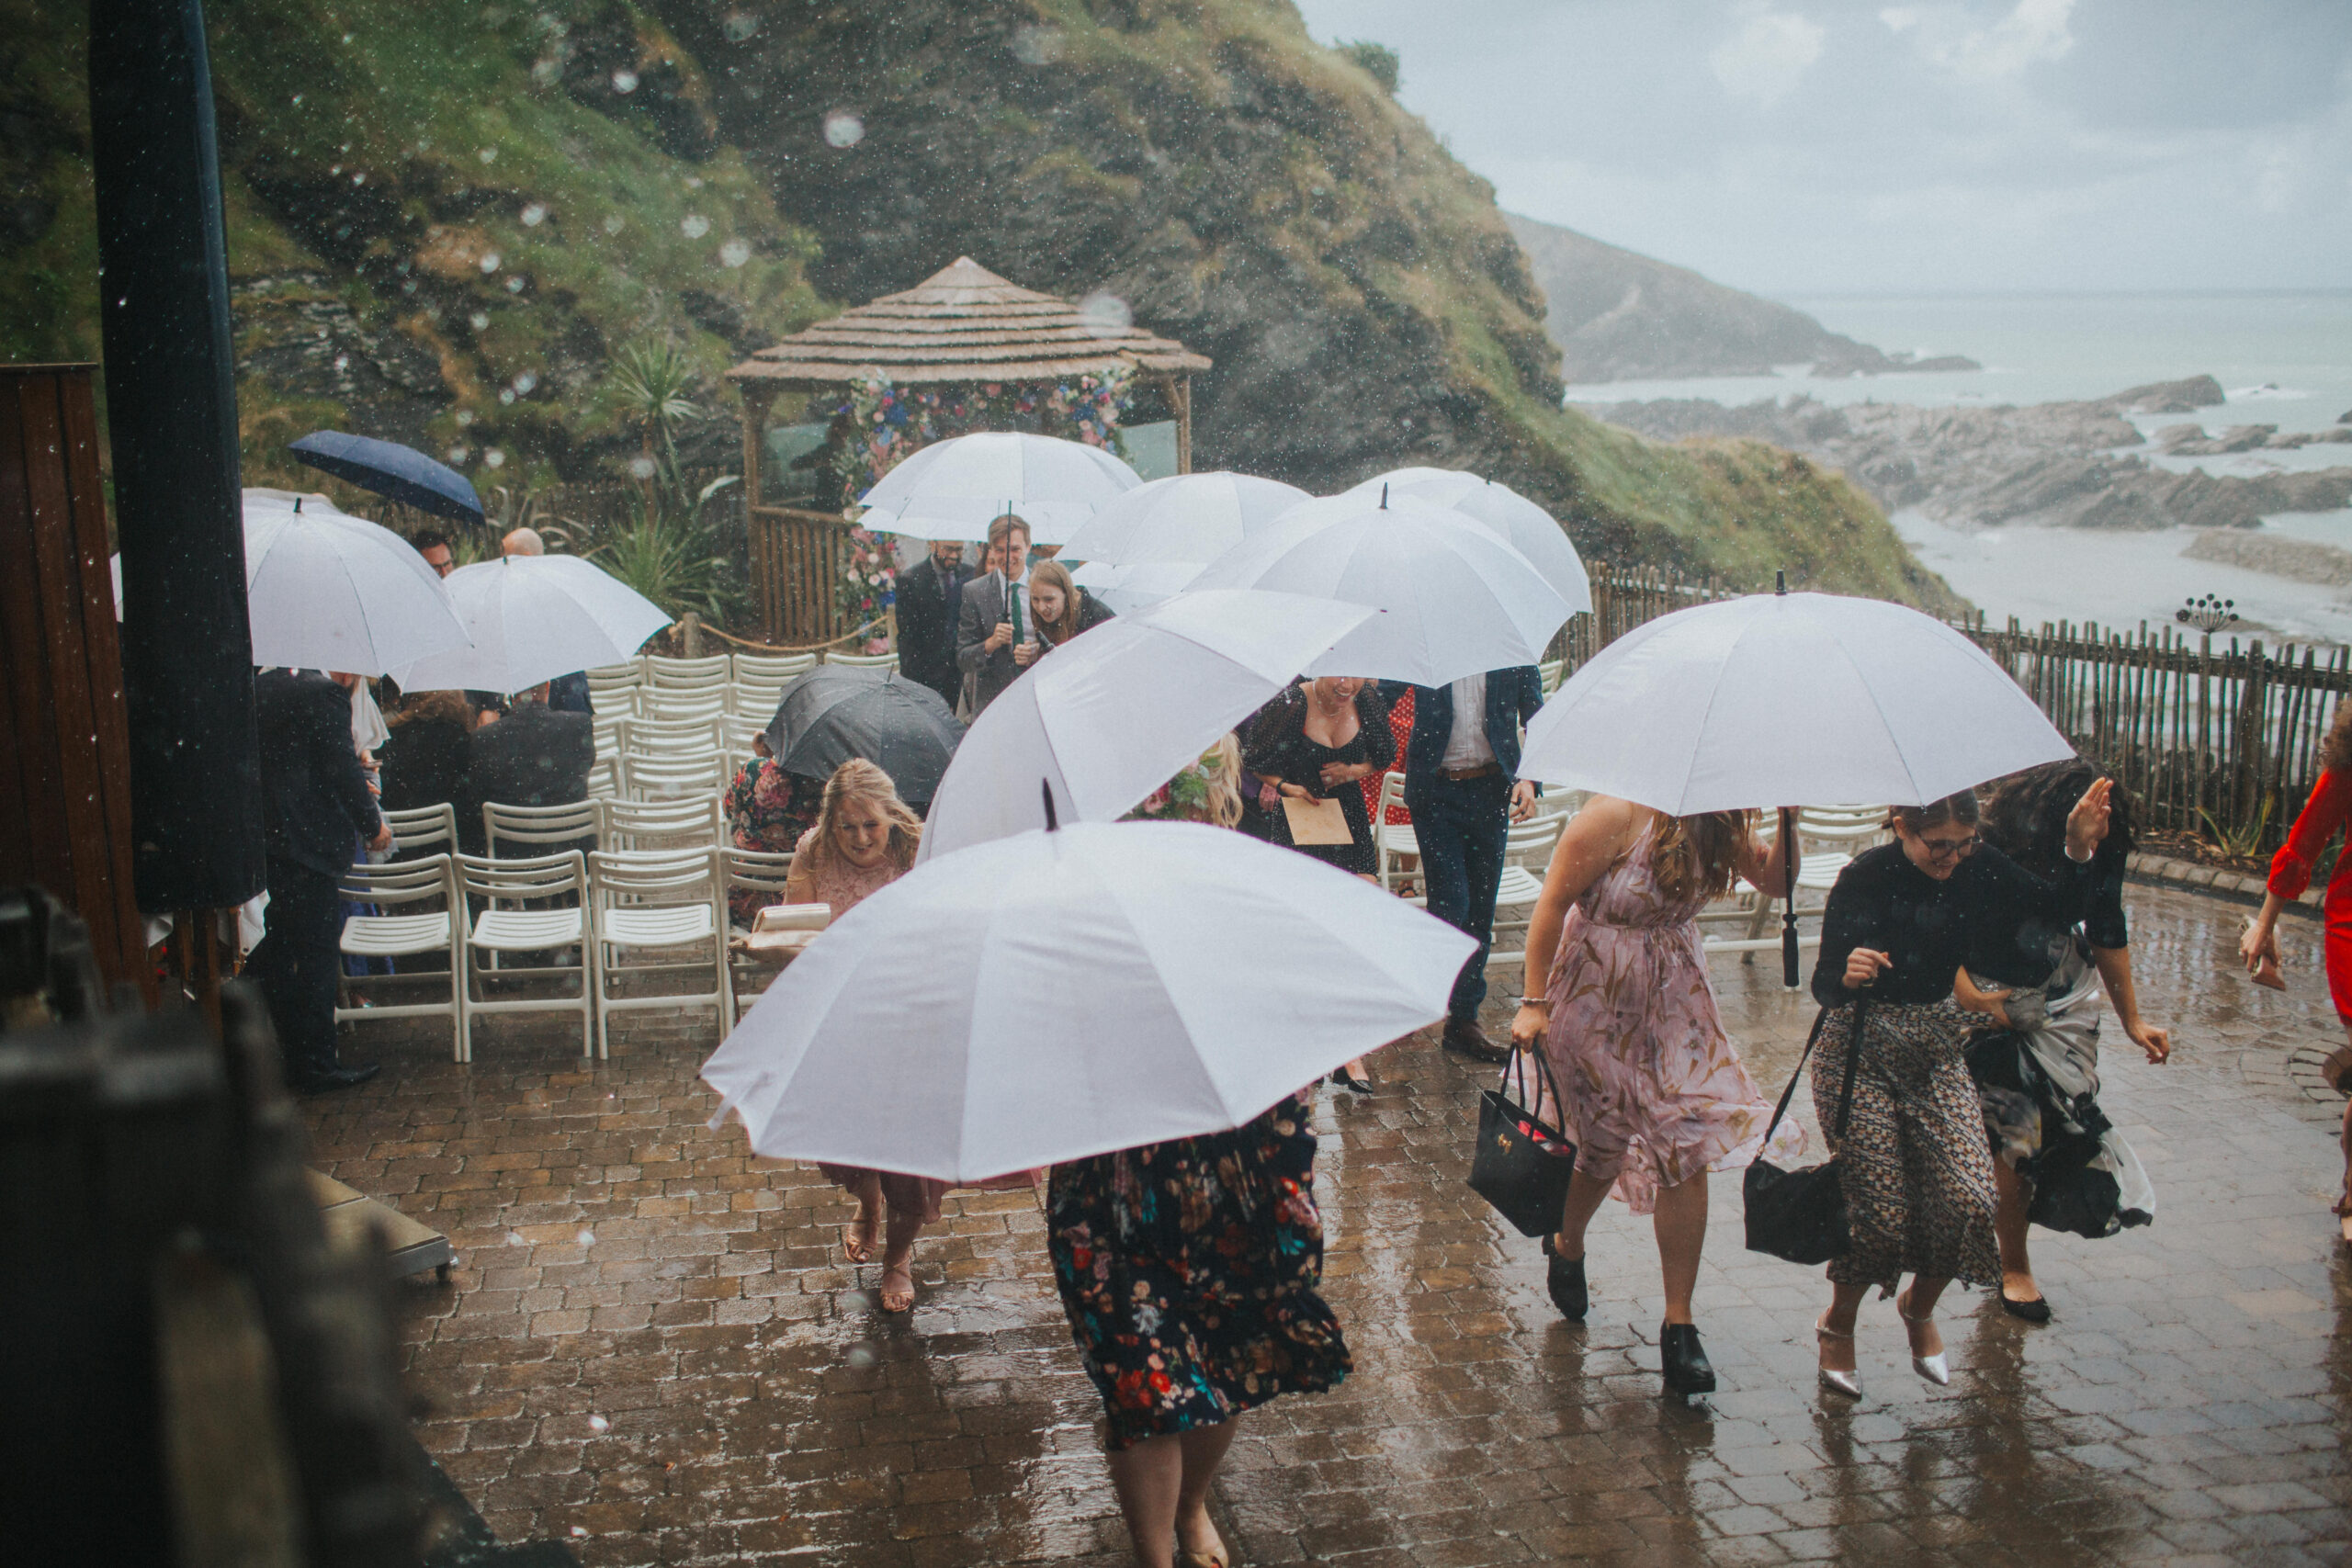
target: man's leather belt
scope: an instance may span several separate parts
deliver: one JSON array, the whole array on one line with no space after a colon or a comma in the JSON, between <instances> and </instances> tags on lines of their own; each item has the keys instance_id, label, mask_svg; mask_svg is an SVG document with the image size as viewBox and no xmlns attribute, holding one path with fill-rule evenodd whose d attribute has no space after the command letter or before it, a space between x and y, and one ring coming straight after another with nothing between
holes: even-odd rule
<instances>
[{"instance_id":1,"label":"man's leather belt","mask_svg":"<svg viewBox=\"0 0 2352 1568\"><path fill-rule=\"evenodd\" d=\"M1453 769L1440 768L1439 776L1450 782L1462 782L1496 774L1500 771L1498 763L1491 761L1473 767Z\"/></svg>"}]
</instances>

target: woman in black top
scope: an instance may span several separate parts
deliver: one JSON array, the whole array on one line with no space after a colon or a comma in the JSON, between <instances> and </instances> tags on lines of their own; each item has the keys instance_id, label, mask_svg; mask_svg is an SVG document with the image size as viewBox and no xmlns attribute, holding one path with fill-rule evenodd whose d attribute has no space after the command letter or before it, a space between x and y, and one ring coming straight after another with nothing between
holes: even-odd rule
<instances>
[{"instance_id":1,"label":"woman in black top","mask_svg":"<svg viewBox=\"0 0 2352 1568\"><path fill-rule=\"evenodd\" d=\"M1992 1145L2004 1310L2030 1323L2047 1322L2052 1313L2033 1279L2027 1245L2029 1222L2098 1238L2153 1220L2154 1194L2136 1156L2098 1108L2098 991L2103 984L2125 1035L2157 1064L2169 1057L2168 1034L2139 1016L2121 891L2132 841L2129 797L2119 784L2110 798L2109 830L2093 857L2093 890L2085 920L2051 944L2046 973L2030 984L2004 987L1962 971L1954 999L1996 1025L1972 1037L1966 1051ZM2028 771L2000 782L1985 804L1984 830L1988 840L2037 875L2062 875L2066 811L2099 772L2077 757Z\"/></svg>"},{"instance_id":2,"label":"woman in black top","mask_svg":"<svg viewBox=\"0 0 2352 1568\"><path fill-rule=\"evenodd\" d=\"M1851 1238L1849 1253L1828 1264L1834 1301L1817 1325L1822 1385L1858 1397L1852 1341L1856 1314L1869 1285L1892 1294L1902 1272L1913 1273L1912 1288L1895 1303L1907 1330L1915 1371L1933 1383L1950 1382L1932 1308L1951 1279L1982 1285L2000 1278L1994 1230L1996 1195L1983 1119L1962 1051L1969 1026L1951 998L1963 963L2001 984L2030 984L2047 970L2049 947L2082 918L2093 889L2092 852L2107 832L2109 783L2096 782L2067 817L2065 863L2057 884L2046 883L1978 841L1976 800L1967 793L1894 813L1897 842L1864 852L1843 871L1828 899L1812 992L1824 1007L1812 1083L1817 1118L1836 1150ZM1849 1096L1847 1058L1859 1015L1863 1017Z\"/></svg>"},{"instance_id":3,"label":"woman in black top","mask_svg":"<svg viewBox=\"0 0 2352 1568\"><path fill-rule=\"evenodd\" d=\"M1261 710L1251 727L1244 766L1260 780L1257 803L1271 840L1371 880L1377 865L1372 829L1360 781L1387 769L1395 760L1396 743L1375 683L1355 678L1326 676L1290 687ZM1306 800L1335 799L1351 835L1347 844L1296 844L1282 801L1286 797ZM1333 1080L1359 1093L1371 1093L1373 1084L1358 1058L1333 1074Z\"/></svg>"}]
</instances>

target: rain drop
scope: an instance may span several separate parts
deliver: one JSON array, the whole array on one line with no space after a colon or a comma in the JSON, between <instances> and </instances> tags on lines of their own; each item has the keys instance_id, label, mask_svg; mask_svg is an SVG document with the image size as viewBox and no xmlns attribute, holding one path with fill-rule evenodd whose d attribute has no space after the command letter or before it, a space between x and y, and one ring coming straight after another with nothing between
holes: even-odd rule
<instances>
[{"instance_id":1,"label":"rain drop","mask_svg":"<svg viewBox=\"0 0 2352 1568\"><path fill-rule=\"evenodd\" d=\"M503 258L498 253L493 252L486 254L481 258L479 265L481 271L486 275L496 272L501 265Z\"/></svg>"},{"instance_id":2,"label":"rain drop","mask_svg":"<svg viewBox=\"0 0 2352 1568\"><path fill-rule=\"evenodd\" d=\"M1011 43L1015 58L1031 66L1042 66L1057 61L1063 53L1064 39L1059 28L1046 26L1028 25L1016 28Z\"/></svg>"},{"instance_id":3,"label":"rain drop","mask_svg":"<svg viewBox=\"0 0 2352 1568\"><path fill-rule=\"evenodd\" d=\"M343 167L340 164L331 166L330 173L331 176L338 176L342 175L343 171Z\"/></svg>"},{"instance_id":4,"label":"rain drop","mask_svg":"<svg viewBox=\"0 0 2352 1568\"><path fill-rule=\"evenodd\" d=\"M515 400L515 394L512 389L502 389L498 395L502 404L511 405Z\"/></svg>"},{"instance_id":5,"label":"rain drop","mask_svg":"<svg viewBox=\"0 0 2352 1568\"><path fill-rule=\"evenodd\" d=\"M705 182L699 175L687 175L684 182L688 189L699 189L703 187Z\"/></svg>"},{"instance_id":6,"label":"rain drop","mask_svg":"<svg viewBox=\"0 0 2352 1568\"><path fill-rule=\"evenodd\" d=\"M519 294L526 286L526 280L520 276L512 276L506 281L505 285L507 291L513 294Z\"/></svg>"},{"instance_id":7,"label":"rain drop","mask_svg":"<svg viewBox=\"0 0 2352 1568\"><path fill-rule=\"evenodd\" d=\"M455 423L462 428L470 425L475 417L471 410L459 410L455 416Z\"/></svg>"},{"instance_id":8,"label":"rain drop","mask_svg":"<svg viewBox=\"0 0 2352 1568\"><path fill-rule=\"evenodd\" d=\"M1097 335L1114 335L1125 333L1132 327L1133 310L1125 299L1107 291L1098 290L1086 295L1080 303L1080 314L1085 326Z\"/></svg>"},{"instance_id":9,"label":"rain drop","mask_svg":"<svg viewBox=\"0 0 2352 1568\"><path fill-rule=\"evenodd\" d=\"M527 1245L526 1240L518 1231L511 1230L507 1233L505 1239L510 1246L523 1246Z\"/></svg>"},{"instance_id":10,"label":"rain drop","mask_svg":"<svg viewBox=\"0 0 2352 1568\"><path fill-rule=\"evenodd\" d=\"M618 93L625 96L634 92L639 85L639 79L636 73L626 69L615 71L611 79L614 89Z\"/></svg>"},{"instance_id":11,"label":"rain drop","mask_svg":"<svg viewBox=\"0 0 2352 1568\"><path fill-rule=\"evenodd\" d=\"M582 1227L577 1234L577 1242L583 1247L590 1247L595 1244L596 1237L592 1228Z\"/></svg>"},{"instance_id":12,"label":"rain drop","mask_svg":"<svg viewBox=\"0 0 2352 1568\"><path fill-rule=\"evenodd\" d=\"M599 1415L591 1415L588 1420L588 1425L593 1431L601 1434L610 1431L610 1424L608 1419Z\"/></svg>"},{"instance_id":13,"label":"rain drop","mask_svg":"<svg viewBox=\"0 0 2352 1568\"><path fill-rule=\"evenodd\" d=\"M483 460L486 465L493 468L502 467L505 460L505 456L502 450L493 447L486 450L483 455Z\"/></svg>"},{"instance_id":14,"label":"rain drop","mask_svg":"<svg viewBox=\"0 0 2352 1568\"><path fill-rule=\"evenodd\" d=\"M354 40L355 35L347 32L342 35L341 41L345 44L351 44Z\"/></svg>"},{"instance_id":15,"label":"rain drop","mask_svg":"<svg viewBox=\"0 0 2352 1568\"><path fill-rule=\"evenodd\" d=\"M701 238L709 231L711 225L707 219L699 215L689 215L681 220L680 230L687 238L694 239Z\"/></svg>"},{"instance_id":16,"label":"rain drop","mask_svg":"<svg viewBox=\"0 0 2352 1568\"><path fill-rule=\"evenodd\" d=\"M291 101L292 105L298 107L302 104L304 96L300 94L297 94L292 96Z\"/></svg>"},{"instance_id":17,"label":"rain drop","mask_svg":"<svg viewBox=\"0 0 2352 1568\"><path fill-rule=\"evenodd\" d=\"M607 215L603 221L605 231L609 235L618 235L625 226L625 220L617 213Z\"/></svg>"},{"instance_id":18,"label":"rain drop","mask_svg":"<svg viewBox=\"0 0 2352 1568\"><path fill-rule=\"evenodd\" d=\"M523 209L520 215L521 222L527 227L536 227L542 223L548 216L548 209L543 203L533 202Z\"/></svg>"},{"instance_id":19,"label":"rain drop","mask_svg":"<svg viewBox=\"0 0 2352 1568\"><path fill-rule=\"evenodd\" d=\"M630 460L628 467L632 476L641 480L650 479L656 471L656 464L649 457L639 456Z\"/></svg>"},{"instance_id":20,"label":"rain drop","mask_svg":"<svg viewBox=\"0 0 2352 1568\"><path fill-rule=\"evenodd\" d=\"M729 268L736 268L746 265L752 254L750 245L741 238L727 241L720 248L719 255L723 264Z\"/></svg>"},{"instance_id":21,"label":"rain drop","mask_svg":"<svg viewBox=\"0 0 2352 1568\"><path fill-rule=\"evenodd\" d=\"M758 26L757 18L746 13L739 11L730 14L724 19L723 29L727 38L731 41L740 43L748 39L756 32Z\"/></svg>"},{"instance_id":22,"label":"rain drop","mask_svg":"<svg viewBox=\"0 0 2352 1568\"><path fill-rule=\"evenodd\" d=\"M536 374L526 371L518 374L514 379L513 388L517 396L526 395L537 386L538 379Z\"/></svg>"},{"instance_id":23,"label":"rain drop","mask_svg":"<svg viewBox=\"0 0 2352 1568\"><path fill-rule=\"evenodd\" d=\"M334 368L339 372L347 370L349 366L349 356L345 355L338 355L334 361Z\"/></svg>"},{"instance_id":24,"label":"rain drop","mask_svg":"<svg viewBox=\"0 0 2352 1568\"><path fill-rule=\"evenodd\" d=\"M486 312L477 311L471 314L469 318L469 324L477 331L486 329L490 323L490 319Z\"/></svg>"},{"instance_id":25,"label":"rain drop","mask_svg":"<svg viewBox=\"0 0 2352 1568\"><path fill-rule=\"evenodd\" d=\"M862 1344L854 1347L847 1352L846 1362L853 1368L864 1368L873 1365L876 1355L871 1347Z\"/></svg>"},{"instance_id":26,"label":"rain drop","mask_svg":"<svg viewBox=\"0 0 2352 1568\"><path fill-rule=\"evenodd\" d=\"M864 139L865 129L861 117L845 110L836 110L826 115L823 121L823 136L829 145L838 149L844 149L857 144Z\"/></svg>"},{"instance_id":27,"label":"rain drop","mask_svg":"<svg viewBox=\"0 0 2352 1568\"><path fill-rule=\"evenodd\" d=\"M450 446L447 452L447 461L454 465L461 465L469 459L469 449L462 445Z\"/></svg>"},{"instance_id":28,"label":"rain drop","mask_svg":"<svg viewBox=\"0 0 2352 1568\"><path fill-rule=\"evenodd\" d=\"M575 1538L585 1538L589 1533L585 1528L575 1525L571 1528L570 1534Z\"/></svg>"},{"instance_id":29,"label":"rain drop","mask_svg":"<svg viewBox=\"0 0 2352 1568\"><path fill-rule=\"evenodd\" d=\"M486 165L495 162L497 155L497 149L493 147L485 147L479 150L478 156L481 162Z\"/></svg>"}]
</instances>

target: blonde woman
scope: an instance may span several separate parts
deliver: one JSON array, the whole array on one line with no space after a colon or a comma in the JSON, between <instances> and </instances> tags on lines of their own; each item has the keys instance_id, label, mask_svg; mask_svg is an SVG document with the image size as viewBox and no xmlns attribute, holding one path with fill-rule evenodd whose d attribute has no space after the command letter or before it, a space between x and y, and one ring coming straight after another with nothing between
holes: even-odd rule
<instances>
[{"instance_id":1,"label":"blonde woman","mask_svg":"<svg viewBox=\"0 0 2352 1568\"><path fill-rule=\"evenodd\" d=\"M1695 916L1739 875L1768 890L1782 877L1781 850L1758 844L1747 811L1671 818L1620 798L1593 797L1568 825L1555 850L1528 936L1524 996L1510 1030L1514 1049L1543 1051L1565 1100L1563 1127L1578 1151L1559 1234L1545 1238L1551 1297L1567 1319L1582 1321L1589 1304L1584 1259L1587 1225L1612 1190L1637 1213L1653 1213L1667 1302L1659 1345L1667 1391L1684 1395L1713 1391L1715 1380L1692 1320L1692 1301L1708 1212L1708 1172L1746 1165L1759 1150L1772 1111L1723 1032Z\"/></svg>"},{"instance_id":2,"label":"blonde woman","mask_svg":"<svg viewBox=\"0 0 2352 1568\"><path fill-rule=\"evenodd\" d=\"M1229 829L1238 826L1243 812L1240 750L1237 738L1229 732L1128 814L1131 818L1199 822Z\"/></svg>"},{"instance_id":3,"label":"blonde woman","mask_svg":"<svg viewBox=\"0 0 2352 1568\"><path fill-rule=\"evenodd\" d=\"M1045 652L1062 645L1084 632L1114 617L1112 611L1074 582L1068 568L1048 559L1032 566L1030 598L1037 636Z\"/></svg>"},{"instance_id":4,"label":"blonde woman","mask_svg":"<svg viewBox=\"0 0 2352 1568\"><path fill-rule=\"evenodd\" d=\"M922 824L899 799L890 777L872 761L854 757L838 767L825 786L817 822L797 840L786 885L786 902L827 904L835 920L912 867ZM858 1213L843 1240L843 1253L854 1265L868 1262L888 1220L880 1301L885 1312L908 1312L913 1303L912 1248L923 1224L938 1220L944 1182L853 1167L820 1164L821 1173L857 1198Z\"/></svg>"}]
</instances>

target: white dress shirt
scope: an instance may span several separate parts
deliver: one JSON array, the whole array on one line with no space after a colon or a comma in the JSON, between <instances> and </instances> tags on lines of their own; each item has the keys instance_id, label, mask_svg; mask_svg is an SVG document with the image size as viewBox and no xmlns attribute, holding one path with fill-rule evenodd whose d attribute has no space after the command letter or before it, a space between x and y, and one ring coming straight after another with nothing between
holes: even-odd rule
<instances>
[{"instance_id":1,"label":"white dress shirt","mask_svg":"<svg viewBox=\"0 0 2352 1568\"><path fill-rule=\"evenodd\" d=\"M1454 771L1482 767L1497 761L1483 728L1487 676L1482 672L1451 682L1453 717L1445 750L1441 760L1441 770Z\"/></svg>"}]
</instances>

